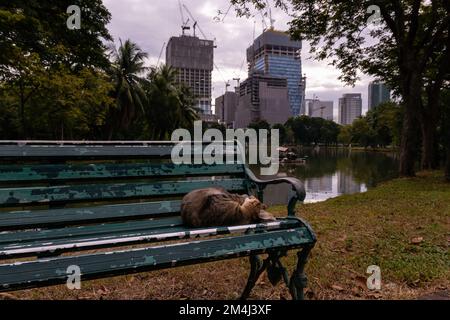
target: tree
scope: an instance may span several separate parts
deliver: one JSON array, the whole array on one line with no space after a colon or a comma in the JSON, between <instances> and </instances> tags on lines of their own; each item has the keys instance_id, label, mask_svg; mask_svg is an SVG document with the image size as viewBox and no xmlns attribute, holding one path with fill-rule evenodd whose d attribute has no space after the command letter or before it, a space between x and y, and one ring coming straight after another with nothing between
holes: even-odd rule
<instances>
[{"instance_id":1,"label":"tree","mask_svg":"<svg viewBox=\"0 0 450 320\"><path fill-rule=\"evenodd\" d=\"M338 138L338 142L343 144L347 146L351 144L352 140L352 127L351 125L347 125L347 126L342 127L339 133Z\"/></svg>"},{"instance_id":2,"label":"tree","mask_svg":"<svg viewBox=\"0 0 450 320\"><path fill-rule=\"evenodd\" d=\"M288 135L286 127L282 124L274 124L272 127L272 129L279 130L280 144L284 145L285 144L288 142Z\"/></svg>"},{"instance_id":3,"label":"tree","mask_svg":"<svg viewBox=\"0 0 450 320\"><path fill-rule=\"evenodd\" d=\"M445 156L445 177L447 182L450 182L450 89L446 88L442 93L442 98L440 102L443 116L442 117L439 125L440 129L440 139L441 139L440 143L442 147L442 152Z\"/></svg>"},{"instance_id":4,"label":"tree","mask_svg":"<svg viewBox=\"0 0 450 320\"><path fill-rule=\"evenodd\" d=\"M339 131L340 131L339 125L331 121L320 118L313 118L306 116L301 116L299 117L291 118L287 121L286 126L287 130L293 132L295 138L295 142L299 144L309 145L312 144L317 144L321 143L327 145L336 144L338 140Z\"/></svg>"},{"instance_id":5,"label":"tree","mask_svg":"<svg viewBox=\"0 0 450 320\"><path fill-rule=\"evenodd\" d=\"M361 146L366 148L370 146L372 147L376 146L376 133L371 127L366 118L357 118L353 123L351 127L352 142L357 143Z\"/></svg>"},{"instance_id":6,"label":"tree","mask_svg":"<svg viewBox=\"0 0 450 320\"><path fill-rule=\"evenodd\" d=\"M21 58L24 53L31 54L37 54L45 67L62 64L80 70L85 67L99 67L106 69L110 63L104 53L105 49L104 41L112 39L106 27L112 16L100 0L69 0L49 1L27 0L17 0L15 1L3 1L0 7L0 58L0 75L5 76L6 72L17 69L17 60ZM82 20L81 29L75 30L68 30L66 23L69 16L66 11L71 4L80 6Z\"/></svg>"},{"instance_id":7,"label":"tree","mask_svg":"<svg viewBox=\"0 0 450 320\"><path fill-rule=\"evenodd\" d=\"M42 78L46 80L53 71L64 69L63 74L77 75L87 68L93 70L100 69L105 70L109 64L105 51L104 41L111 39L106 26L110 20L110 14L100 0L89 1L85 0L73 1L66 0L58 1L28 1L20 0L2 3L0 10L0 81L5 83L18 97L18 106L17 110L19 119L18 136L24 139L31 138L29 130L31 124L27 122L26 116L28 107L40 92ZM82 10L82 27L78 30L69 30L66 25L66 21L69 16L66 12L68 5L78 4Z\"/></svg>"},{"instance_id":8,"label":"tree","mask_svg":"<svg viewBox=\"0 0 450 320\"><path fill-rule=\"evenodd\" d=\"M417 0L394 1L374 0L356 1L320 0L316 1L304 0L289 0L294 14L290 30L292 36L296 39L304 39L311 43L311 51L319 61L331 57L334 65L342 71L341 80L351 84L356 81L359 69L390 84L401 98L405 107L400 150L400 175L405 176L414 176L418 141L417 129L420 123L421 97L424 78L432 56L441 49L441 42L448 42L448 30L450 22L450 5L448 1L442 0L425 1ZM263 8L267 2L262 0L230 0L234 4L239 6L241 14L249 13L248 2ZM367 37L362 36L367 31L372 13L367 13L367 9L375 4L382 20L370 30ZM285 6L288 1L276 0L276 5Z\"/></svg>"},{"instance_id":9,"label":"tree","mask_svg":"<svg viewBox=\"0 0 450 320\"><path fill-rule=\"evenodd\" d=\"M178 114L177 127L182 128L188 128L190 129L195 121L199 120L199 110L194 107L195 103L195 98L190 88L183 84L179 84L178 89L177 87L180 102Z\"/></svg>"},{"instance_id":10,"label":"tree","mask_svg":"<svg viewBox=\"0 0 450 320\"><path fill-rule=\"evenodd\" d=\"M26 123L27 137L34 139L50 139L54 140L65 139L94 139L100 136L105 122L108 110L114 101L107 94L113 89L109 77L103 72L84 68L75 74L63 65L57 68L36 70L29 76L32 81L39 84L36 88L23 87L21 82L12 82L1 85L0 98L0 122L6 124L0 128L0 139L16 139L23 136L23 123ZM26 108L22 108L23 104L23 93L29 98L32 91L32 98L27 99Z\"/></svg>"},{"instance_id":11,"label":"tree","mask_svg":"<svg viewBox=\"0 0 450 320\"><path fill-rule=\"evenodd\" d=\"M123 44L121 40L118 50L114 47L111 48L112 56L111 75L115 84L113 95L116 101L116 107L111 110L110 120L108 134L108 139L119 136L126 136L126 132L136 118L138 114L144 115L144 108L146 97L143 87L144 79L142 76L147 69L144 65L144 60L147 56L147 53L143 52L138 45L128 39Z\"/></svg>"},{"instance_id":12,"label":"tree","mask_svg":"<svg viewBox=\"0 0 450 320\"><path fill-rule=\"evenodd\" d=\"M172 131L180 127L190 129L195 121L199 119L198 112L194 107L195 100L193 95L189 88L182 84L177 84L177 71L169 66L163 65L156 69L152 69L147 79L147 83L145 86L145 91L147 96L146 117L150 132L150 136L154 139L162 140L169 137Z\"/></svg>"},{"instance_id":13,"label":"tree","mask_svg":"<svg viewBox=\"0 0 450 320\"><path fill-rule=\"evenodd\" d=\"M437 169L439 165L439 156L437 150L438 143L437 138L437 129L439 121L443 111L440 102L444 85L447 89L450 85L450 38L447 37L447 42L442 41L440 44L441 48L441 52L436 52L432 55L428 64L429 66L425 75L424 82L424 87L422 95L421 112L422 152L422 156L421 163L422 169Z\"/></svg>"},{"instance_id":14,"label":"tree","mask_svg":"<svg viewBox=\"0 0 450 320\"><path fill-rule=\"evenodd\" d=\"M375 144L384 147L392 144L398 146L400 139L402 117L403 117L401 109L396 103L392 102L387 102L379 105L368 112L365 117L370 127L373 131L375 135Z\"/></svg>"}]
</instances>

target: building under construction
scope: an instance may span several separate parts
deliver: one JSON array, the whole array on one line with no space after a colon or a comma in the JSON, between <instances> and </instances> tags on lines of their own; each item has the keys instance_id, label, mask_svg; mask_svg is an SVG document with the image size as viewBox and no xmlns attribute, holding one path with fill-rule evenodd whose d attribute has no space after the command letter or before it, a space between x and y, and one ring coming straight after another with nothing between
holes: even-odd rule
<instances>
[{"instance_id":1,"label":"building under construction","mask_svg":"<svg viewBox=\"0 0 450 320\"><path fill-rule=\"evenodd\" d=\"M271 124L284 124L292 115L289 105L288 86L287 78L280 78L265 74L260 71L255 71L250 74L249 78L240 85L238 106L235 113L235 128L246 128L250 123L264 120Z\"/></svg>"},{"instance_id":2,"label":"building under construction","mask_svg":"<svg viewBox=\"0 0 450 320\"><path fill-rule=\"evenodd\" d=\"M285 78L287 81L290 107L293 116L298 116L305 113L305 92L306 80L302 75L301 50L303 44L299 41L293 41L286 32L277 31L272 29L268 29L261 34L247 50L247 59L249 66L249 74L255 71L261 71L268 75L281 78Z\"/></svg>"},{"instance_id":3,"label":"building under construction","mask_svg":"<svg viewBox=\"0 0 450 320\"><path fill-rule=\"evenodd\" d=\"M170 38L166 50L166 64L174 68L178 71L177 79L178 83L183 83L190 87L196 98L197 103L197 107L204 115L211 115L212 73L214 66L214 42L209 40L203 40L195 36L182 35L182 36Z\"/></svg>"}]
</instances>

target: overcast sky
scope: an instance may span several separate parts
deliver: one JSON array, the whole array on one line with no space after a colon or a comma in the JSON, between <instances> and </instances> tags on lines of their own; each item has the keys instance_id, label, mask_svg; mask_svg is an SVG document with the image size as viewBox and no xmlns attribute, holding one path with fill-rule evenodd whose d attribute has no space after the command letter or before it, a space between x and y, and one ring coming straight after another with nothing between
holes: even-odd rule
<instances>
[{"instance_id":1,"label":"overcast sky","mask_svg":"<svg viewBox=\"0 0 450 320\"><path fill-rule=\"evenodd\" d=\"M232 8L222 23L215 21L218 11L226 12L229 7L229 0L181 0L189 9L201 28L208 38L216 40L215 62L219 70L213 70L213 99L223 93L225 89L225 81L229 81L234 87L236 82L231 79L239 77L243 80L247 78L246 49L252 42L254 29L257 36L262 33L263 23L260 15L250 19L237 17ZM181 16L177 0L103 0L112 15L112 19L108 29L117 42L120 37L123 41L128 38L137 43L149 56L149 65L156 65L164 43L167 43L171 36L177 36L181 34ZM346 86L338 80L339 71L324 61L317 61L310 59L308 43L303 42L302 58L303 72L307 77L307 83L306 98L312 98L315 94L322 100L334 100L335 116L337 118L337 109L338 99L344 93L363 93L363 112L367 111L368 84L371 78L363 77L354 88ZM287 30L287 24L290 20L286 12L273 8L272 13L275 20L275 28L279 30ZM161 56L161 63L165 62L165 48ZM185 19L190 16L184 11Z\"/></svg>"}]
</instances>

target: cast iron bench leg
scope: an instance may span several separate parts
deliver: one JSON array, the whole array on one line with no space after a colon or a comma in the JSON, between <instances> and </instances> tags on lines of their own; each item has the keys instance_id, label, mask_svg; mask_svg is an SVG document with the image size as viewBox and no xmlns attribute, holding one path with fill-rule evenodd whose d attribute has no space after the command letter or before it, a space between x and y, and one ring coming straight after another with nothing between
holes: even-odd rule
<instances>
[{"instance_id":1,"label":"cast iron bench leg","mask_svg":"<svg viewBox=\"0 0 450 320\"><path fill-rule=\"evenodd\" d=\"M263 262L261 260L259 256L257 255L252 255L248 258L250 259L251 268L248 280L245 288L240 298L240 300L244 300L248 299L249 296L257 281L261 275L267 268L269 263L268 259Z\"/></svg>"},{"instance_id":2,"label":"cast iron bench leg","mask_svg":"<svg viewBox=\"0 0 450 320\"><path fill-rule=\"evenodd\" d=\"M307 278L304 269L307 262L308 256L313 246L307 246L297 253L298 259L297 266L292 275L290 281L289 289L292 296L293 300L304 300L304 290L307 285Z\"/></svg>"}]
</instances>

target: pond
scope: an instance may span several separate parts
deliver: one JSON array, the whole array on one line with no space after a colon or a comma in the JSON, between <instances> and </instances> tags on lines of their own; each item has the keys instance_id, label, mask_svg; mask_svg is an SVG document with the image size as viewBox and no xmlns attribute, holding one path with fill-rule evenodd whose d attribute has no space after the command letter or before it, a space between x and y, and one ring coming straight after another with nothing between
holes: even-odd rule
<instances>
[{"instance_id":1,"label":"pond","mask_svg":"<svg viewBox=\"0 0 450 320\"><path fill-rule=\"evenodd\" d=\"M280 169L278 175L274 177L263 176L262 179L290 176L300 179L304 184L306 189L307 195L305 203L319 202L345 194L351 194L365 192L370 188L374 187L381 182L396 178L398 175L398 156L394 153L389 153L357 151L347 149L315 148L303 148L300 153L300 157L307 157L305 164L292 164L280 165ZM266 189L264 196L264 202L269 205L285 204L289 196L291 187L283 183L282 185L271 186ZM252 167L253 172L258 175L259 171L257 167Z\"/></svg>"}]
</instances>

